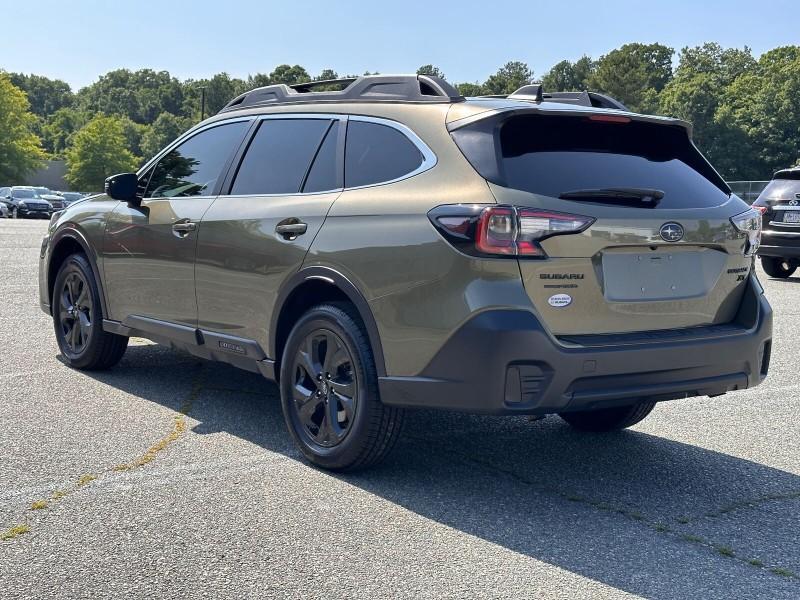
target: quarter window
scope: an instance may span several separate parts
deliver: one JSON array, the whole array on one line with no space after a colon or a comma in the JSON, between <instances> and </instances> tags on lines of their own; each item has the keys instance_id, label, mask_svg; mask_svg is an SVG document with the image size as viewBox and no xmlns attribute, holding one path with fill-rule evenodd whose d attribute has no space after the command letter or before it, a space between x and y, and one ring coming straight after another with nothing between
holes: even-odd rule
<instances>
[{"instance_id":1,"label":"quarter window","mask_svg":"<svg viewBox=\"0 0 800 600\"><path fill-rule=\"evenodd\" d=\"M159 160L152 173L144 195L144 198L169 197L204 196L211 195L226 163L238 145L250 123L245 121L239 121L218 126L202 131L169 152Z\"/></svg>"},{"instance_id":2,"label":"quarter window","mask_svg":"<svg viewBox=\"0 0 800 600\"><path fill-rule=\"evenodd\" d=\"M351 120L348 124L346 144L345 171L345 183L347 187L357 187L395 180L416 170L423 163L423 156L419 149L400 131L390 126L365 121Z\"/></svg>"},{"instance_id":3,"label":"quarter window","mask_svg":"<svg viewBox=\"0 0 800 600\"><path fill-rule=\"evenodd\" d=\"M331 119L268 119L263 121L250 144L238 170L231 191L232 195L264 194L291 194L299 192L313 160L326 134L331 127ZM315 182L324 177L324 167L320 166L320 175L315 175ZM333 154L333 174L335 180L335 154ZM324 189L334 189L334 184Z\"/></svg>"}]
</instances>

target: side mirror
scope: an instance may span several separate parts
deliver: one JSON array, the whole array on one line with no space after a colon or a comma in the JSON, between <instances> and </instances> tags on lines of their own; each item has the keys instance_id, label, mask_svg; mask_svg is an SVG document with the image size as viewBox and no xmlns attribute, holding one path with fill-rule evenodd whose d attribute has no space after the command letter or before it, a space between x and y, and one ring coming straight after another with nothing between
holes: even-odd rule
<instances>
[{"instance_id":1,"label":"side mirror","mask_svg":"<svg viewBox=\"0 0 800 600\"><path fill-rule=\"evenodd\" d=\"M138 202L137 194L138 182L138 178L136 174L132 173L123 173L108 177L105 181L105 193L113 199L128 202Z\"/></svg>"}]
</instances>

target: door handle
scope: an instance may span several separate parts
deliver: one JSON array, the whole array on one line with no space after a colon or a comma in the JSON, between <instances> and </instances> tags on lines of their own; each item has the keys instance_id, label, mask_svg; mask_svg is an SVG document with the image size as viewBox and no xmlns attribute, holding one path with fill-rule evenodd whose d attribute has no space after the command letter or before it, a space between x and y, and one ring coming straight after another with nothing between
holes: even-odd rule
<instances>
[{"instance_id":1,"label":"door handle","mask_svg":"<svg viewBox=\"0 0 800 600\"><path fill-rule=\"evenodd\" d=\"M189 233L197 229L197 223L189 221L190 220L186 219L175 222L172 226L172 230L181 237L185 237Z\"/></svg>"},{"instance_id":2,"label":"door handle","mask_svg":"<svg viewBox=\"0 0 800 600\"><path fill-rule=\"evenodd\" d=\"M275 229L276 233L288 240L293 240L298 236L307 232L307 224L296 218L291 218L283 221L278 224Z\"/></svg>"}]
</instances>

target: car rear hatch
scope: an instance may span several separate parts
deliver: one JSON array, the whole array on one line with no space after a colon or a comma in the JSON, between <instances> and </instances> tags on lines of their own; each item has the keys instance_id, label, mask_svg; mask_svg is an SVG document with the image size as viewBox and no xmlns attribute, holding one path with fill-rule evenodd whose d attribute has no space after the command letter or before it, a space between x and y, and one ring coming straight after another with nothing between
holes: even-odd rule
<instances>
[{"instance_id":1,"label":"car rear hatch","mask_svg":"<svg viewBox=\"0 0 800 600\"><path fill-rule=\"evenodd\" d=\"M753 205L762 210L765 232L774 235L789 237L800 235L800 168L778 171L764 189Z\"/></svg>"},{"instance_id":2,"label":"car rear hatch","mask_svg":"<svg viewBox=\"0 0 800 600\"><path fill-rule=\"evenodd\" d=\"M498 204L513 211L514 245L526 291L545 325L557 336L640 332L721 324L732 321L739 306L760 232L759 214L737 198L691 142L688 124L675 120L596 110L544 110L540 108L506 111L451 127L451 134L470 162L486 178Z\"/></svg>"}]
</instances>

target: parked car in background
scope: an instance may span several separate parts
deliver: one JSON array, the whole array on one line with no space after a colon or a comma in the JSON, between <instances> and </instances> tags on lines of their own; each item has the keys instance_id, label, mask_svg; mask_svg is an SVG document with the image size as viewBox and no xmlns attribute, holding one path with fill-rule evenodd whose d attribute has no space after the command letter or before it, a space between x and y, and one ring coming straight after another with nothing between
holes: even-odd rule
<instances>
[{"instance_id":1,"label":"parked car in background","mask_svg":"<svg viewBox=\"0 0 800 600\"><path fill-rule=\"evenodd\" d=\"M73 203L83 199L85 196L78 192L57 192L63 199L65 206L69 206Z\"/></svg>"},{"instance_id":2,"label":"parked car in background","mask_svg":"<svg viewBox=\"0 0 800 600\"><path fill-rule=\"evenodd\" d=\"M51 203L40 197L34 188L26 186L11 186L13 187L0 189L0 195L8 206L13 218L50 218L53 211Z\"/></svg>"},{"instance_id":3,"label":"parked car in background","mask_svg":"<svg viewBox=\"0 0 800 600\"><path fill-rule=\"evenodd\" d=\"M778 171L774 174L773 178L754 202L753 207L761 211L764 225L762 233L762 242L758 252L763 269L770 277L789 278L800 265L800 166Z\"/></svg>"},{"instance_id":4,"label":"parked car in background","mask_svg":"<svg viewBox=\"0 0 800 600\"><path fill-rule=\"evenodd\" d=\"M33 188L40 198L49 202L54 210L61 210L66 206L62 197L48 188L44 187L38 187L34 186Z\"/></svg>"}]
</instances>

